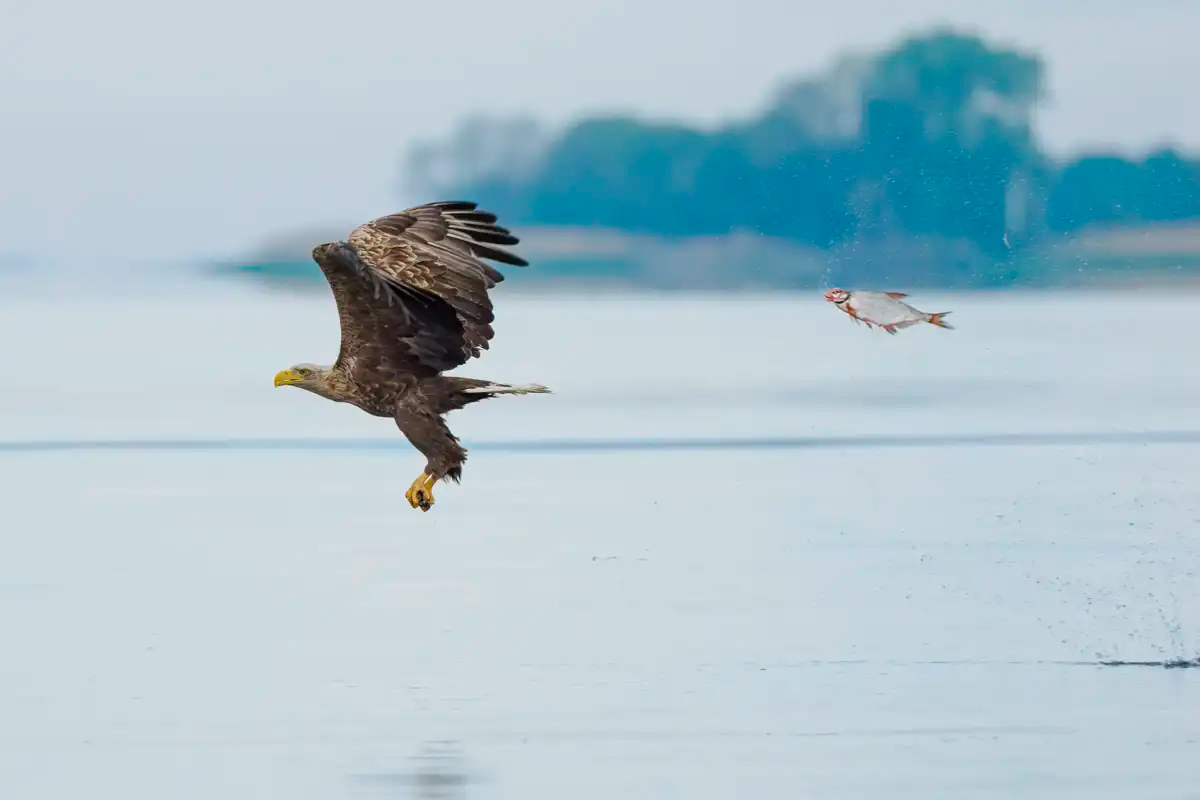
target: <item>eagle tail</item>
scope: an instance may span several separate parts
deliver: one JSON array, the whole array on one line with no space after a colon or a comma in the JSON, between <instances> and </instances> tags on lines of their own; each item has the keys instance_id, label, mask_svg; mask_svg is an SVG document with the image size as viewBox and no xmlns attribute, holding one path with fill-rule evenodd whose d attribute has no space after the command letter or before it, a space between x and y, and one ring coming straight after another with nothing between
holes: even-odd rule
<instances>
[{"instance_id":1,"label":"eagle tail","mask_svg":"<svg viewBox=\"0 0 1200 800\"><path fill-rule=\"evenodd\" d=\"M426 395L432 407L439 415L465 407L470 404L502 395L517 395L550 393L550 389L539 384L513 385L478 379L440 376L431 382Z\"/></svg>"},{"instance_id":2,"label":"eagle tail","mask_svg":"<svg viewBox=\"0 0 1200 800\"><path fill-rule=\"evenodd\" d=\"M551 389L539 384L510 385L495 383L482 383L478 385L462 389L463 393L474 394L501 395L508 394L519 395L545 393L551 393Z\"/></svg>"}]
</instances>

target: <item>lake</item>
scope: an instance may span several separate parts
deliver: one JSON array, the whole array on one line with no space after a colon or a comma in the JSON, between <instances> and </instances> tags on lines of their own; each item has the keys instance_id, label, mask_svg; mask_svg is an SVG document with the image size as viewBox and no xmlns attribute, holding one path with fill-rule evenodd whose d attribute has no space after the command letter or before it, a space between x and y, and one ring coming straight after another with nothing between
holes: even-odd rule
<instances>
[{"instance_id":1,"label":"lake","mask_svg":"<svg viewBox=\"0 0 1200 800\"><path fill-rule=\"evenodd\" d=\"M402 493L424 464L390 423L299 391L272 388L273 373L296 362L334 360L338 321L329 297L222 284L180 283L139 294L28 287L0 298L0 467L5 525L0 533L0 797L153 799L402 797L539 798L1200 798L1200 670L1099 663L1173 661L1200 655L1200 429L1196 334L1200 295L1069 293L921 295L910 300L927 311L951 310L952 332L924 326L892 336L862 328L814 296L538 296L500 290L494 347L460 374L552 386L556 395L494 399L448 418L471 451L462 486L440 485L430 514L409 509ZM444 772L441 789L420 776L431 764Z\"/></svg>"}]
</instances>

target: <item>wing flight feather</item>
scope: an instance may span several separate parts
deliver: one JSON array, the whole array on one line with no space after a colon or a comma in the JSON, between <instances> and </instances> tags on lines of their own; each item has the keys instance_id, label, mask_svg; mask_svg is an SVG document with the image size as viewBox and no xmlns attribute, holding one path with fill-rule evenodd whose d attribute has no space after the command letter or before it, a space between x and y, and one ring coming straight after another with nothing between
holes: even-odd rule
<instances>
[{"instance_id":1,"label":"wing flight feather","mask_svg":"<svg viewBox=\"0 0 1200 800\"><path fill-rule=\"evenodd\" d=\"M488 291L505 277L483 258L515 266L527 266L528 261L503 248L520 242L509 230L496 224L497 216L463 200L428 203L373 220L353 229L346 244L320 245L313 254L330 284L338 306L343 339L338 363L352 366L357 374L385 373L387 377L434 375L458 366L488 348L493 335L494 311Z\"/></svg>"}]
</instances>

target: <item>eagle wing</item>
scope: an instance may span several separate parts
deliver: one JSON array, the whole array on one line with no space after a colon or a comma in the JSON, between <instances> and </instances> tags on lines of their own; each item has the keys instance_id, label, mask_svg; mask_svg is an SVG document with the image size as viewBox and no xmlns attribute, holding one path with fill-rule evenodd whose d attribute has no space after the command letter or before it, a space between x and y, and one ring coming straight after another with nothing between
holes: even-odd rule
<instances>
[{"instance_id":1,"label":"eagle wing","mask_svg":"<svg viewBox=\"0 0 1200 800\"><path fill-rule=\"evenodd\" d=\"M342 334L338 363L356 373L381 377L428 377L459 366L488 347L493 335L494 310L487 291L505 278L483 258L522 267L528 262L500 247L520 241L506 229L495 224L497 217L469 202L438 202L418 206L365 223L352 231L347 245L322 245L313 254L327 279L337 302Z\"/></svg>"}]
</instances>

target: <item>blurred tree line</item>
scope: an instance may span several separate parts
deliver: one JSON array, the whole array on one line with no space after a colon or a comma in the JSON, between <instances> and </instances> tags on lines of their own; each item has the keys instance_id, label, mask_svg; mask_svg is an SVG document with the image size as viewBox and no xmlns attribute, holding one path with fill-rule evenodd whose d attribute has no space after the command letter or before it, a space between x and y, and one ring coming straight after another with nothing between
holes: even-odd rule
<instances>
[{"instance_id":1,"label":"blurred tree line","mask_svg":"<svg viewBox=\"0 0 1200 800\"><path fill-rule=\"evenodd\" d=\"M823 75L786 84L760 116L709 131L618 116L587 118L552 136L530 119L469 119L446 141L421 144L408 154L406 178L436 196L472 198L502 213L509 222L548 225L594 225L662 235L711 235L746 229L822 248L910 234L964 240L990 255L1093 224L1128 224L1200 218L1200 164L1168 149L1135 161L1116 155L1089 155L1059 165L1039 150L1033 132L1035 112L1045 93L1045 67L1038 56L993 46L976 36L940 30L904 40L882 55L844 58Z\"/></svg>"}]
</instances>

